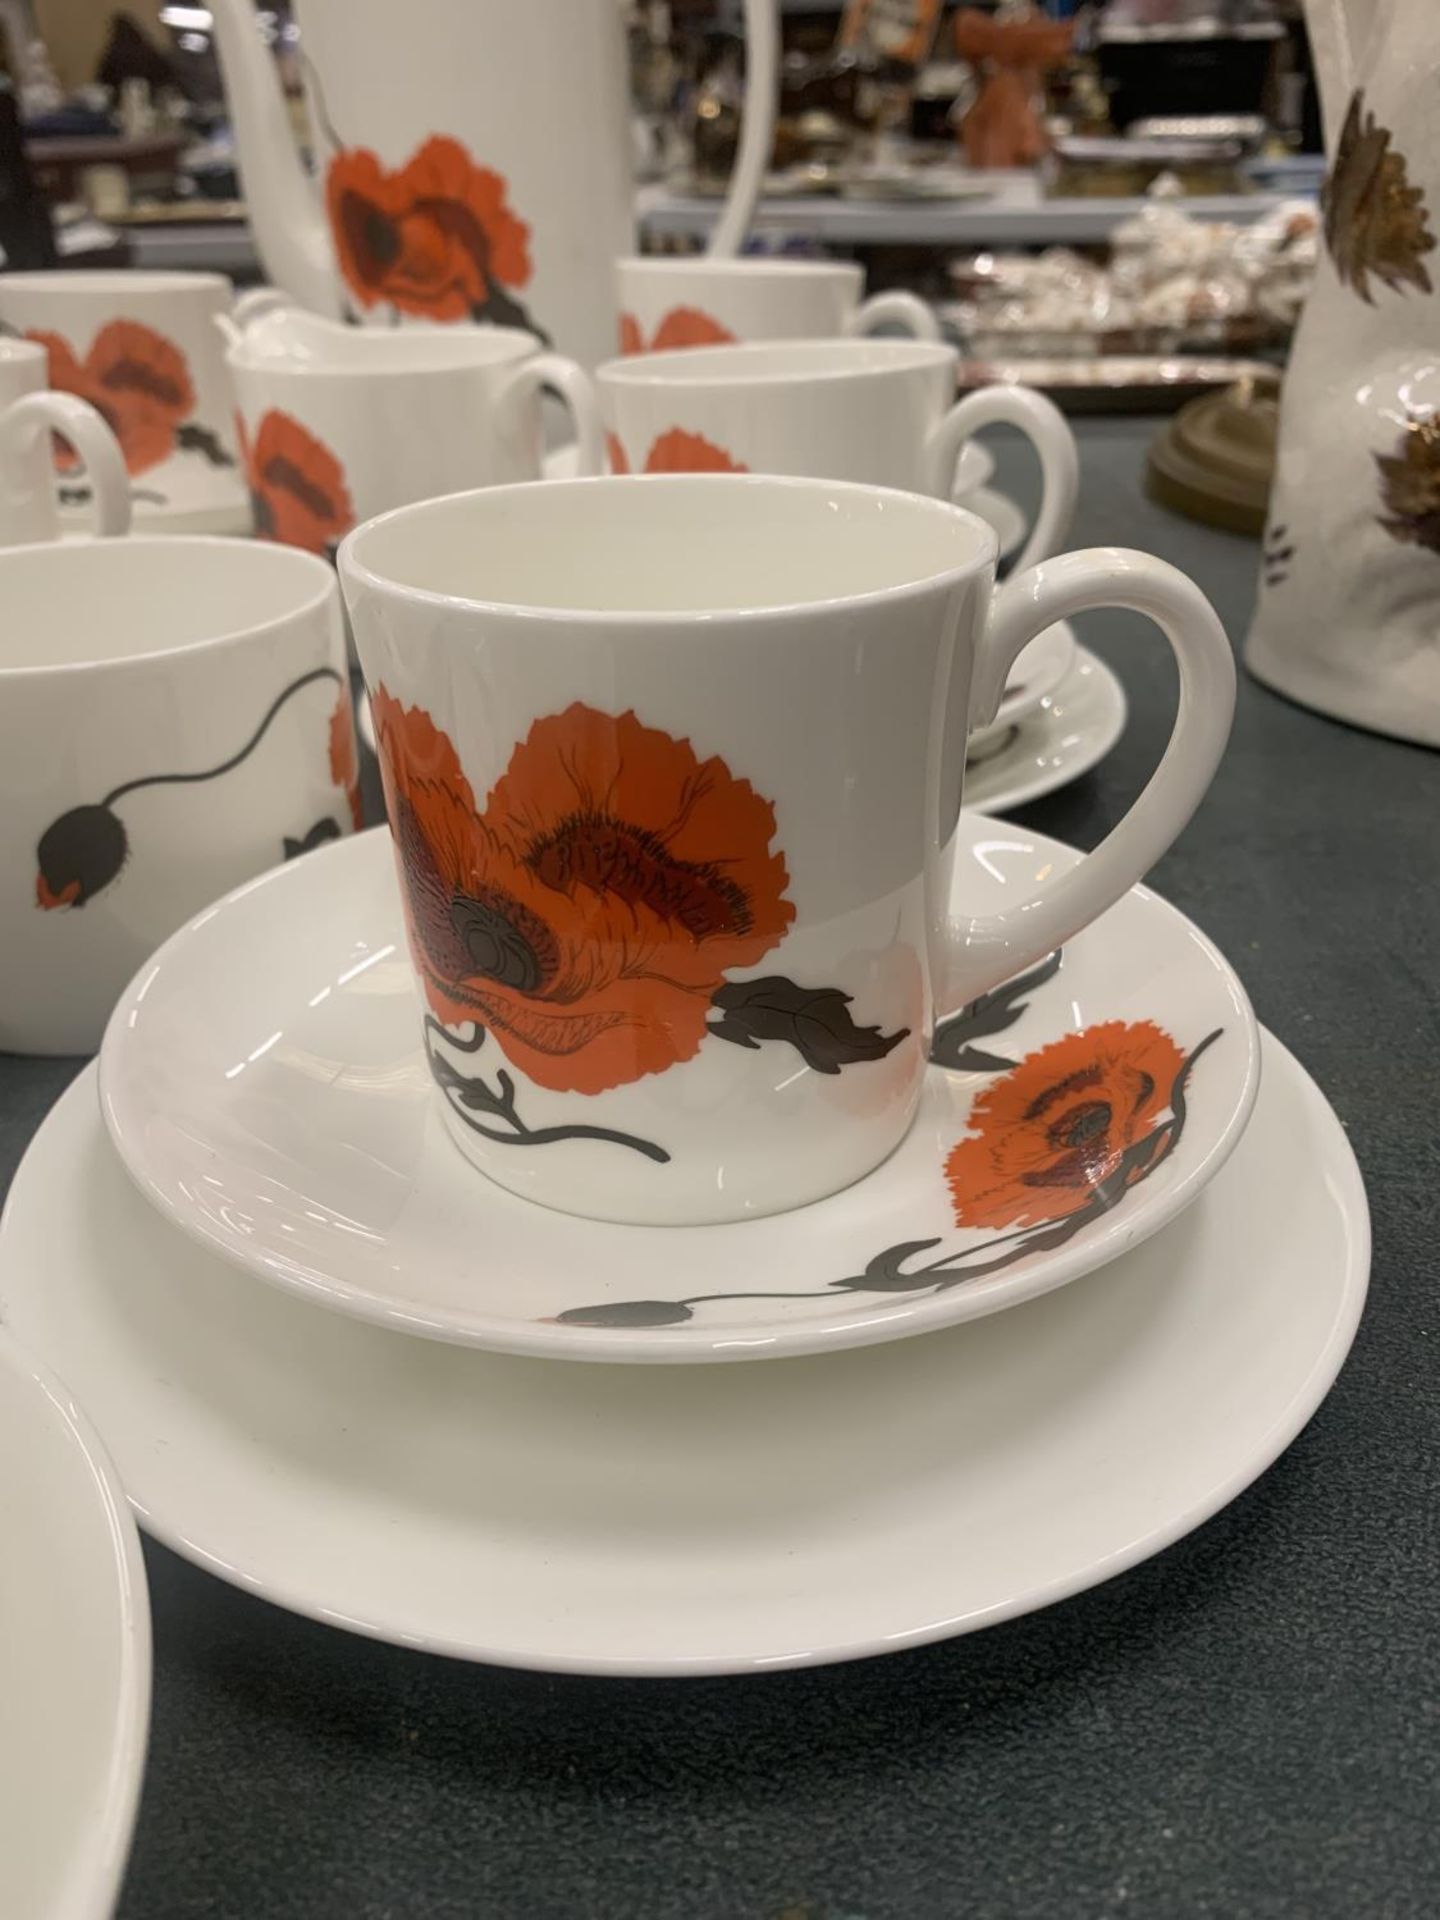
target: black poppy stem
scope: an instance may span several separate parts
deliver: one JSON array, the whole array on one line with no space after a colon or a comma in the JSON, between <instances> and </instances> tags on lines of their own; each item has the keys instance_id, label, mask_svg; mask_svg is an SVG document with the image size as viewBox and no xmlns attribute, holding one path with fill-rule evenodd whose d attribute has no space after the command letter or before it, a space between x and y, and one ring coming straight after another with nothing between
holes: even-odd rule
<instances>
[{"instance_id":1,"label":"black poppy stem","mask_svg":"<svg viewBox=\"0 0 1440 1920\"><path fill-rule=\"evenodd\" d=\"M513 1077L503 1068L497 1070L493 1087L480 1076L465 1076L430 1044L432 1034L460 1052L473 1055L482 1050L487 1030L475 1021L473 1037L461 1041L431 1015L425 1015L427 1065L453 1113L467 1128L496 1143L535 1146L566 1140L589 1139L622 1146L664 1164L670 1160L670 1154L658 1145L615 1130L583 1124L531 1129L516 1111ZM483 1112L501 1123L509 1131L487 1126L473 1116Z\"/></svg>"},{"instance_id":2,"label":"black poppy stem","mask_svg":"<svg viewBox=\"0 0 1440 1920\"><path fill-rule=\"evenodd\" d=\"M310 685L325 679L341 683L341 673L333 667L327 666L312 670L289 685L276 697L252 735L237 752L218 765L201 771L143 776L122 784L104 797L99 805L108 809L117 801L131 792L150 786L199 783L215 779L234 769L254 752L280 711L291 698Z\"/></svg>"}]
</instances>

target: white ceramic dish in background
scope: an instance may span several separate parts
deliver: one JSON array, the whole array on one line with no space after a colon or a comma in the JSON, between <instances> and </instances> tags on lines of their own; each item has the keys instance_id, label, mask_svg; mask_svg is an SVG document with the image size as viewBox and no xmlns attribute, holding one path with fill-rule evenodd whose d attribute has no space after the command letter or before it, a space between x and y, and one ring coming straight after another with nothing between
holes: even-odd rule
<instances>
[{"instance_id":1,"label":"white ceramic dish in background","mask_svg":"<svg viewBox=\"0 0 1440 1920\"><path fill-rule=\"evenodd\" d=\"M678 1674L795 1666L895 1650L1002 1621L1108 1579L1179 1539L1236 1496L1291 1443L1325 1395L1350 1346L1366 1292L1370 1242L1364 1190L1342 1127L1303 1070L1267 1036L1264 1084L1251 1128L1229 1166L1180 1221L1082 1286L926 1340L776 1365L704 1370L579 1369L461 1352L343 1319L251 1282L172 1231L129 1186L102 1130L90 1068L48 1117L18 1174L0 1232L0 1306L28 1340L71 1376L103 1422L145 1526L199 1566L271 1601L352 1630L464 1658L600 1673Z\"/></svg>"},{"instance_id":2,"label":"white ceramic dish in background","mask_svg":"<svg viewBox=\"0 0 1440 1920\"><path fill-rule=\"evenodd\" d=\"M598 472L604 464L598 406L590 380L573 361L540 350L537 338L516 328L459 324L442 328L377 329L344 326L284 305L252 306L249 323L221 316L227 363L235 385L241 455L261 536L327 555L352 526L398 505L498 482L538 478L542 436L541 391L559 396L566 408L582 472Z\"/></svg>"},{"instance_id":3,"label":"white ceramic dish in background","mask_svg":"<svg viewBox=\"0 0 1440 1920\"><path fill-rule=\"evenodd\" d=\"M952 347L932 340L840 339L770 341L635 355L610 360L596 370L595 382L613 469L626 473L733 471L849 480L963 501L969 486L959 456L978 430L1001 424L1019 431L1035 450L1043 477L1041 502L1018 566L1029 567L1051 557L1064 542L1072 521L1078 485L1078 453L1072 431L1051 401L1017 386L997 386L956 399L958 356Z\"/></svg>"},{"instance_id":4,"label":"white ceramic dish in background","mask_svg":"<svg viewBox=\"0 0 1440 1920\"><path fill-rule=\"evenodd\" d=\"M967 766L984 753L987 747L999 742L1026 717L1038 711L1046 699L1057 690L1075 664L1077 645L1069 622L1061 622L1040 635L1023 651L1009 675L994 724L971 729L967 749ZM966 801L973 806L967 788Z\"/></svg>"},{"instance_id":5,"label":"white ceramic dish in background","mask_svg":"<svg viewBox=\"0 0 1440 1920\"><path fill-rule=\"evenodd\" d=\"M915 340L939 341L943 333L932 307L911 292L893 291L864 298L864 269L851 262L791 260L750 256L739 259L644 256L618 259L615 268L620 313L618 351L633 355L732 342L761 342L783 339L809 340L866 335L881 326L897 326Z\"/></svg>"},{"instance_id":6,"label":"white ceramic dish in background","mask_svg":"<svg viewBox=\"0 0 1440 1920\"><path fill-rule=\"evenodd\" d=\"M1121 681L1101 659L1078 646L1076 663L1059 687L1041 703L1040 709L1015 727L1012 737L994 742L981 758L971 760L966 771L966 806L987 813L1004 813L1064 787L1103 761L1125 732L1129 708Z\"/></svg>"},{"instance_id":7,"label":"white ceramic dish in background","mask_svg":"<svg viewBox=\"0 0 1440 1920\"><path fill-rule=\"evenodd\" d=\"M150 1700L151 1655L148 1598L139 1541L123 1490L95 1434L58 1380L0 1330L0 1687L0 1912L9 1920L105 1920L112 1910L130 1844L144 1764ZM42 1255L33 1280L43 1287L49 1264Z\"/></svg>"},{"instance_id":8,"label":"white ceramic dish in background","mask_svg":"<svg viewBox=\"0 0 1440 1920\"><path fill-rule=\"evenodd\" d=\"M991 1057L984 1071L928 1070L919 1117L895 1155L866 1179L812 1206L729 1225L664 1228L595 1223L513 1197L466 1163L444 1132L423 1055L388 833L382 830L265 877L210 909L145 967L111 1021L101 1057L103 1109L116 1145L139 1187L170 1220L257 1275L319 1303L406 1332L508 1352L608 1361L723 1361L823 1350L894 1339L986 1314L1060 1285L1136 1244L1182 1210L1222 1165L1247 1123L1258 1081L1258 1036L1243 990L1224 960L1184 916L1139 887L1067 947L1059 971L1019 992L998 990L989 1021L942 1027L941 1058L959 1059L962 1042ZM1001 1065L1108 1022L1156 1023L1183 1057L1218 1033L1190 1074L1184 1139L1111 1209L1019 1257L1006 1233L959 1227L946 1169L976 1102L999 1083ZM1053 841L964 815L953 900L980 912L1080 857ZM935 1283L899 1277L958 1254L965 1260ZM1015 1262L957 1284L959 1275L1000 1250ZM889 1276L875 1277L880 1255L922 1242ZM1167 1110L1169 1083L1152 1091L1151 1118ZM1090 1062L1084 1048L1044 1082Z\"/></svg>"},{"instance_id":9,"label":"white ceramic dish in background","mask_svg":"<svg viewBox=\"0 0 1440 1920\"><path fill-rule=\"evenodd\" d=\"M341 605L333 570L311 556L253 541L135 537L0 549L0 797L6 822L0 853L0 1050L61 1054L93 1051L120 990L157 945L219 893L357 822L359 793Z\"/></svg>"}]
</instances>

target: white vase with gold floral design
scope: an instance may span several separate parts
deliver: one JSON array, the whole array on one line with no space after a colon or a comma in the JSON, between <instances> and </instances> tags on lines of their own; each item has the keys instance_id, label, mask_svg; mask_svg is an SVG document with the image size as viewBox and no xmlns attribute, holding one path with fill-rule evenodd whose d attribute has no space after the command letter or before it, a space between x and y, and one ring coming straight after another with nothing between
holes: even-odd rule
<instances>
[{"instance_id":1,"label":"white vase with gold floral design","mask_svg":"<svg viewBox=\"0 0 1440 1920\"><path fill-rule=\"evenodd\" d=\"M1434 41L1434 0L1307 0L1306 12L1320 80L1330 166L1322 202L1325 243L1285 380L1275 483L1265 537L1259 604L1245 652L1250 671L1278 691L1337 718L1440 747L1440 251L1440 124L1435 117L1437 62L1418 50Z\"/></svg>"}]
</instances>

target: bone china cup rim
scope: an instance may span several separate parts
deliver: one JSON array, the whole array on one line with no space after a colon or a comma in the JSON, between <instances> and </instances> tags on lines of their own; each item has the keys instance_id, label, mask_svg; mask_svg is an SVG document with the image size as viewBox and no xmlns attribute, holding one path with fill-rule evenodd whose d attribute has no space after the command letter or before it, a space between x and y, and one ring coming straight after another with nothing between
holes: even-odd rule
<instances>
[{"instance_id":1,"label":"bone china cup rim","mask_svg":"<svg viewBox=\"0 0 1440 1920\"><path fill-rule=\"evenodd\" d=\"M355 589L398 599L514 618L613 627L689 625L702 634L715 624L763 620L843 606L863 613L964 581L998 562L998 539L989 524L960 505L912 493L857 483L760 474L655 474L530 481L476 490L401 507L372 518L348 534L337 551L337 568L348 595ZM938 558L925 568L896 568L896 577L869 588L808 594L753 604L648 608L566 606L524 598L509 599L429 587L383 556L385 543L403 539L406 532L447 516L453 518L455 543L474 533L474 515L497 521L512 506L533 500L539 506L587 491L596 502L625 500L637 526L644 524L648 509L641 488L693 498L697 506L693 534L715 543L715 529L704 524L711 513L742 500L760 525L757 495L825 503L856 516L865 511L932 525ZM950 557L939 551L948 534L956 549Z\"/></svg>"}]
</instances>

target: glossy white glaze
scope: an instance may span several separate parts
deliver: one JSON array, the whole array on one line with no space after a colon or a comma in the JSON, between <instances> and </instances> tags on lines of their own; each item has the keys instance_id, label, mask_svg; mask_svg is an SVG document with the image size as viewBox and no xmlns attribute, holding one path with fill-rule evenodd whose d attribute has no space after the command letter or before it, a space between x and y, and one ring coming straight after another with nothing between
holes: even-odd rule
<instances>
[{"instance_id":1,"label":"glossy white glaze","mask_svg":"<svg viewBox=\"0 0 1440 1920\"><path fill-rule=\"evenodd\" d=\"M1101 762L1123 734L1129 713L1122 682L1104 662L1084 648L1077 648L1076 662L1063 682L1030 714L998 741L982 746L981 757L972 757L966 772L966 805L979 811L1001 814L1062 788ZM974 756L976 736L971 735L971 751Z\"/></svg>"},{"instance_id":2,"label":"glossy white glaze","mask_svg":"<svg viewBox=\"0 0 1440 1920\"><path fill-rule=\"evenodd\" d=\"M1208 785L1229 728L1234 670L1221 626L1195 587L1156 559L1111 549L1049 561L993 590L994 534L953 505L874 488L774 477L688 474L497 488L390 514L349 536L338 562L373 708L383 687L395 713L427 714L459 761L447 780L463 815L479 808L538 726L645 730L628 752L635 773L680 759L713 766L698 789L733 817L698 834L696 854L745 876L734 937L760 936L705 977L708 950L661 928L655 953L637 958L620 932L595 937L542 1012L546 1061L528 1066L521 1043L491 1045L517 1072L529 1128L598 1126L642 1143L631 1153L503 1149L458 1119L456 1143L495 1179L549 1205L652 1224L743 1218L818 1199L863 1176L899 1144L915 1112L933 1020L1038 960L1115 902L1169 844ZM1044 876L1037 896L950 924L948 839L961 806L967 724L990 725L1021 649L1070 612L1117 602L1156 616L1179 656L1185 689L1173 741L1149 791L1073 876ZM708 1046L700 1011L717 993L780 977L786 991L848 995L849 1020L890 1040L892 1051L813 1073L788 1044ZM599 820L609 802L588 793L589 772L547 746L552 812ZM652 805L667 817L622 823L624 834L692 818L690 799L661 781ZM602 1072L590 1066L603 1047L564 1021L597 1017L594 1039L614 1049ZM780 880L755 882L763 860L781 860ZM606 1003L571 978L618 989ZM429 1003L452 1024L459 1016L433 991Z\"/></svg>"},{"instance_id":3,"label":"glossy white glaze","mask_svg":"<svg viewBox=\"0 0 1440 1920\"><path fill-rule=\"evenodd\" d=\"M90 404L74 396L46 391L47 357L44 347L26 340L0 337L0 547L60 538L61 527L52 454L51 432L62 432L81 457L94 490L88 513L89 531L104 536L127 533L131 518L129 485L120 448L104 419Z\"/></svg>"},{"instance_id":4,"label":"glossy white glaze","mask_svg":"<svg viewBox=\"0 0 1440 1920\"><path fill-rule=\"evenodd\" d=\"M1016 1062L1066 1034L1113 1022L1155 1021L1185 1054L1220 1032L1195 1068L1183 1141L1118 1207L1065 1242L945 1292L826 1292L891 1245L936 1237L946 1252L997 1245L993 1231L958 1230L944 1167L994 1073L929 1070L918 1093L918 1116L897 1151L863 1181L808 1207L726 1225L658 1228L600 1224L530 1204L477 1177L451 1145L418 1043L418 1011L386 836L377 831L250 885L159 952L115 1014L101 1052L104 1111L124 1163L154 1204L191 1235L264 1278L316 1301L397 1329L509 1352L617 1362L734 1360L890 1340L992 1312L1091 1270L1173 1218L1218 1170L1244 1130L1257 1087L1259 1046L1245 994L1231 969L1188 920L1138 888L1066 948L1058 975L1024 997L1024 1014L982 1044ZM982 912L1030 891L1042 873L1074 870L1080 856L1031 833L970 814L961 819L953 901ZM719 1301L684 1324L633 1331L557 1324L554 1316L598 1303L720 1294L750 1287L800 1290L801 1298ZM789 1051L774 1077L793 1079L785 1114L802 1160L805 1132L846 1117L864 1120L866 1099L840 1076L805 1074ZM709 1145L707 1088L765 1059L712 1038L684 1069L699 1148ZM620 1149L578 1140L533 1150L579 1180L619 1176ZM913 1071L895 1056L870 1067L897 1096ZM750 1123L784 1159L783 1129L758 1111Z\"/></svg>"},{"instance_id":5,"label":"glossy white glaze","mask_svg":"<svg viewBox=\"0 0 1440 1920\"><path fill-rule=\"evenodd\" d=\"M7 1333L0 1331L0 1521L4 1530L4 1568L0 1591L0 1910L11 1920L110 1920L129 1847L145 1760L151 1681L150 1619L144 1568L135 1524L114 1467L68 1389ZM33 1257L17 1253L7 1281L18 1288L44 1284L43 1272L27 1272ZM53 1195L49 1206L64 1210L67 1203Z\"/></svg>"},{"instance_id":6,"label":"glossy white glaze","mask_svg":"<svg viewBox=\"0 0 1440 1920\"><path fill-rule=\"evenodd\" d=\"M1020 387L995 386L955 400L957 354L945 345L927 341L817 339L703 348L632 356L605 362L596 375L614 465L629 472L730 469L867 482L949 498L956 497L962 458L974 431L1000 423L1016 428L1034 445L1044 479L1041 505L1019 566L1031 566L1055 553L1069 532L1078 485L1078 456L1073 435L1060 412L1044 396Z\"/></svg>"},{"instance_id":7,"label":"glossy white glaze","mask_svg":"<svg viewBox=\"0 0 1440 1920\"><path fill-rule=\"evenodd\" d=\"M342 1319L253 1283L171 1230L125 1181L96 1114L93 1068L56 1105L19 1170L0 1232L0 1308L26 1339L73 1380L103 1425L147 1528L207 1571L331 1625L463 1658L566 1671L675 1675L799 1666L902 1649L1012 1618L1113 1577L1192 1530L1238 1494L1288 1446L1324 1397L1348 1351L1364 1301L1370 1233L1361 1177L1337 1118L1294 1060L1267 1036L1263 1088L1247 1138L1219 1178L1167 1232L1076 1286L980 1323L885 1347L788 1362L701 1370L585 1368L460 1352Z\"/></svg>"},{"instance_id":8,"label":"glossy white glaze","mask_svg":"<svg viewBox=\"0 0 1440 1920\"><path fill-rule=\"evenodd\" d=\"M339 465L347 527L400 505L480 486L542 477L541 391L559 394L575 429L575 470L582 474L602 471L603 455L597 402L589 379L573 361L540 350L535 337L519 330L458 324L450 328L396 331L345 327L283 306L263 313L243 330L230 321L227 356L249 445L258 448L272 415L295 424Z\"/></svg>"},{"instance_id":9,"label":"glossy white glaze","mask_svg":"<svg viewBox=\"0 0 1440 1920\"><path fill-rule=\"evenodd\" d=\"M1323 247L1285 376L1276 469L1262 559L1259 602L1244 658L1258 678L1300 702L1342 719L1434 746L1440 745L1440 530L1433 505L1440 482L1440 291L1440 142L1434 123L1434 71L1427 50L1436 28L1430 0L1308 0L1307 9L1324 104L1336 236ZM1386 464L1400 485L1387 497Z\"/></svg>"},{"instance_id":10,"label":"glossy white glaze","mask_svg":"<svg viewBox=\"0 0 1440 1920\"><path fill-rule=\"evenodd\" d=\"M134 444L123 429L131 409L116 408L116 431L128 459L134 517L140 531L238 535L250 532L249 499L240 469L234 420L235 399L214 317L229 311L232 289L223 275L117 270L6 273L0 276L0 322L22 333L41 332L58 335L66 343L90 391L106 392L105 374L119 360L142 357L150 364L147 378L182 397L167 416L173 428L156 461L144 435ZM93 531L94 509L84 503L62 506L62 522L68 531ZM146 331L126 339L106 330L127 324ZM66 475L73 486L84 488L85 473ZM50 385L63 385L58 369L51 366Z\"/></svg>"},{"instance_id":11,"label":"glossy white glaze","mask_svg":"<svg viewBox=\"0 0 1440 1920\"><path fill-rule=\"evenodd\" d=\"M300 303L335 318L348 310L369 324L470 319L469 302L433 264L449 247L460 283L480 264L492 275L496 302L480 317L533 328L562 352L592 366L614 349L616 315L612 262L634 245L631 123L623 16L612 0L488 0L411 0L399 11L387 0L301 0L297 13L322 185L320 194L300 164L287 111L249 0L218 0L212 12L250 212L270 277ZM777 91L777 28L773 0L746 0L751 75L742 161L721 239L732 248L747 228L770 148ZM363 294L347 264L346 220L362 242L366 227L389 221L376 261L395 265ZM337 223L327 214L325 186L340 155L362 156L361 171L344 176L363 191ZM456 207L443 223L428 219L424 207L450 199Z\"/></svg>"},{"instance_id":12,"label":"glossy white glaze","mask_svg":"<svg viewBox=\"0 0 1440 1920\"><path fill-rule=\"evenodd\" d=\"M56 543L0 550L0 786L7 822L0 844L0 1049L53 1054L92 1051L118 994L151 950L217 895L285 857L287 840L302 840L324 821L338 834L353 826L347 778L336 779L331 724L348 696L341 609L332 569L307 554L247 541L138 536L123 540Z\"/></svg>"},{"instance_id":13,"label":"glossy white glaze","mask_svg":"<svg viewBox=\"0 0 1440 1920\"><path fill-rule=\"evenodd\" d=\"M620 313L619 336L606 351L636 354L689 345L818 338L869 333L883 325L897 326L919 340L940 341L943 332L933 310L912 293L894 292L864 298L864 271L854 263L798 261L750 257L737 259L636 257L618 259L615 270Z\"/></svg>"}]
</instances>

